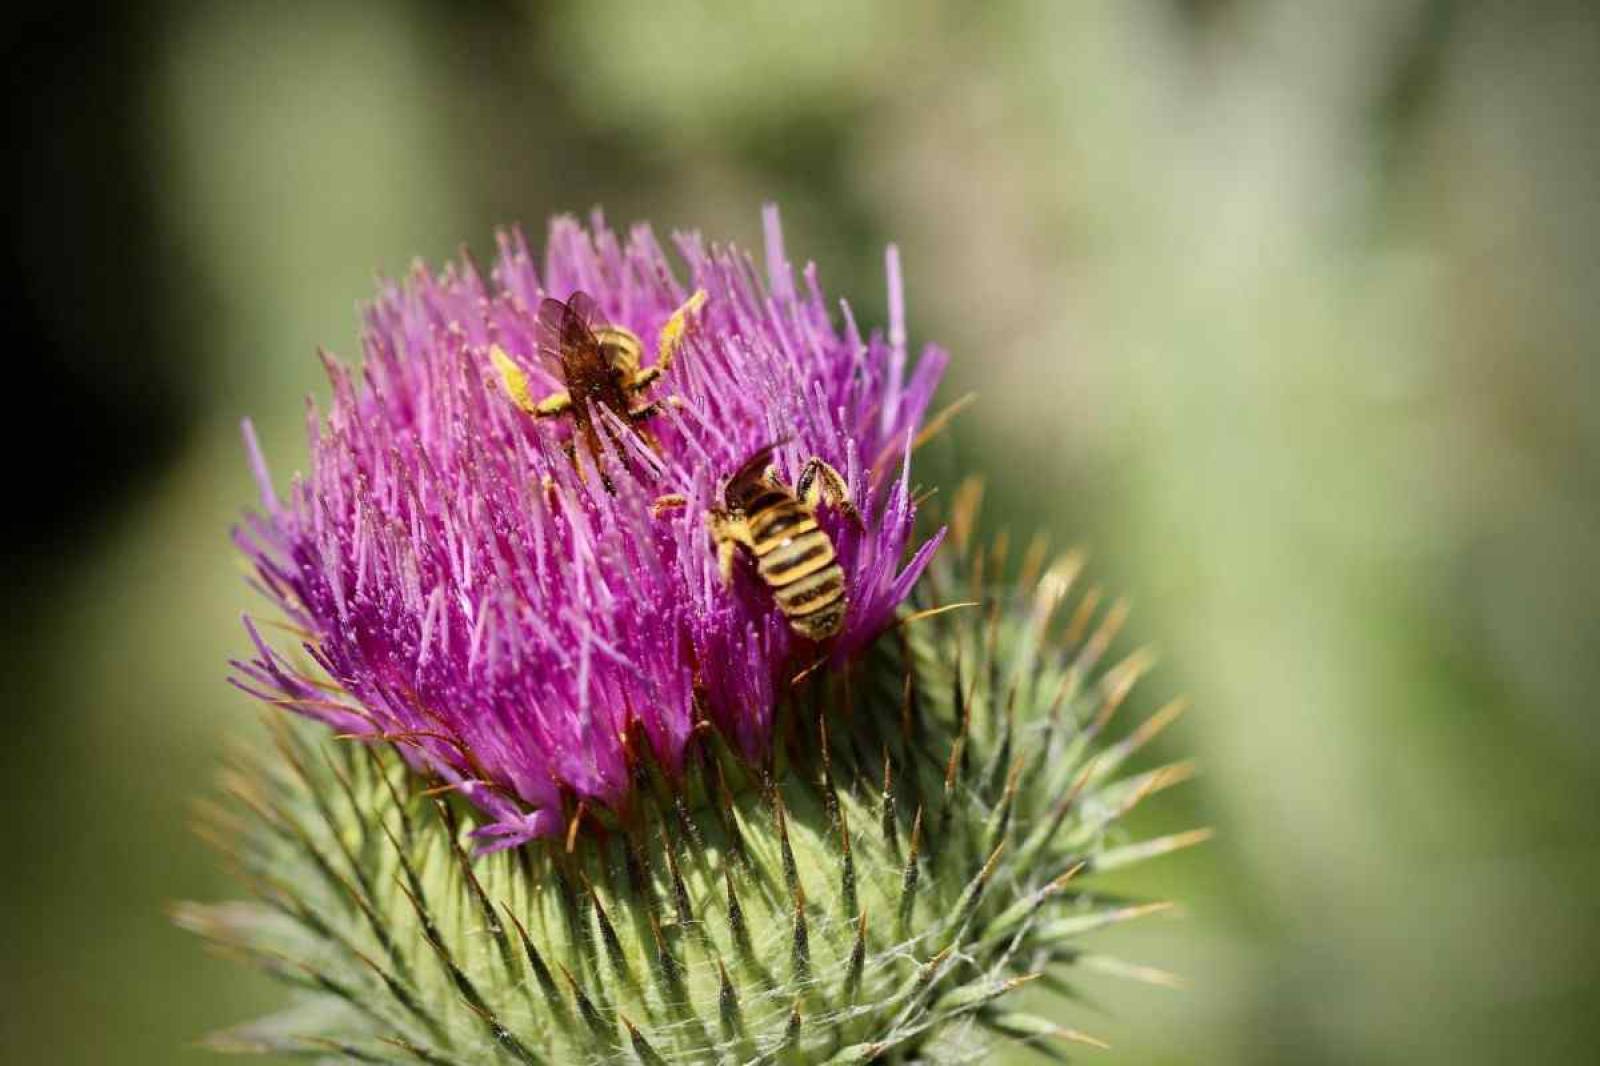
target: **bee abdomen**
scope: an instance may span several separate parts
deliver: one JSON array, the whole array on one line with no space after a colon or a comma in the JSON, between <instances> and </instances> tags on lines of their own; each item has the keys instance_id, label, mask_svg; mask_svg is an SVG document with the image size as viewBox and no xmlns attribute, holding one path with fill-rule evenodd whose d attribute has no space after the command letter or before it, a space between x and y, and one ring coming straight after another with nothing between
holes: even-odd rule
<instances>
[{"instance_id":1,"label":"bee abdomen","mask_svg":"<svg viewBox=\"0 0 1600 1066\"><path fill-rule=\"evenodd\" d=\"M811 513L790 495L771 488L750 502L747 521L759 576L771 591L777 605L797 633L818 642L838 633L847 607L845 577L828 534L818 526Z\"/></svg>"},{"instance_id":2,"label":"bee abdomen","mask_svg":"<svg viewBox=\"0 0 1600 1066\"><path fill-rule=\"evenodd\" d=\"M805 575L781 585L772 584L773 593L780 609L796 631L814 640L822 640L836 633L842 623L846 605L844 573L835 559L829 546L828 560Z\"/></svg>"},{"instance_id":3,"label":"bee abdomen","mask_svg":"<svg viewBox=\"0 0 1600 1066\"><path fill-rule=\"evenodd\" d=\"M811 575L833 563L835 555L831 542L825 533L812 524L811 528L795 536L767 542L771 547L758 542L758 570L764 581L774 588L785 586Z\"/></svg>"},{"instance_id":4,"label":"bee abdomen","mask_svg":"<svg viewBox=\"0 0 1600 1066\"><path fill-rule=\"evenodd\" d=\"M750 510L749 527L759 555L778 546L786 539L794 539L809 531L817 529L814 519L802 508L792 501L774 494L775 498L764 498L757 501L760 506Z\"/></svg>"}]
</instances>

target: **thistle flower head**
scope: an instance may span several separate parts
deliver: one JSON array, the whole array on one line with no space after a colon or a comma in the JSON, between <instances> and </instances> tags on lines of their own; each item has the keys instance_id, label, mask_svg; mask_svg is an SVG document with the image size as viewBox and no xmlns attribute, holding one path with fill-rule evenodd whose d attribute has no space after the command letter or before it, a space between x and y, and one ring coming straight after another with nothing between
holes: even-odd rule
<instances>
[{"instance_id":1,"label":"thistle flower head","mask_svg":"<svg viewBox=\"0 0 1600 1066\"><path fill-rule=\"evenodd\" d=\"M419 267L405 283L387 286L367 313L360 370L325 359L333 392L326 418L312 408L310 469L279 499L252 442L263 507L236 531L264 591L304 637L304 662L271 646L251 624L256 658L234 665L239 686L351 734L395 741L412 763L467 795L489 818L478 834L483 848L507 847L566 829L576 802L600 812L626 804L640 758L678 773L690 731L707 721L751 759L765 753L781 686L813 660L849 658L887 626L938 542L935 535L906 559L915 513L909 485L910 449L946 360L936 348L909 362L898 263L889 252L889 333L863 333L844 304L839 327L810 266L798 280L787 261L775 211L767 212L764 271L739 250L680 235L683 281L646 226L619 238L597 216L589 230L566 218L552 224L542 269L518 233L502 234L497 262L486 277L468 258L436 277ZM817 508L816 519L841 564L847 609L838 632L820 646L796 632L755 570L739 565L725 584L706 518L722 506L726 481L767 446L778 483L792 487L813 457L842 474L850 506ZM558 319L570 306L582 329L650 339L619 374L652 374L649 391L585 387Z\"/></svg>"},{"instance_id":2,"label":"thistle flower head","mask_svg":"<svg viewBox=\"0 0 1600 1066\"><path fill-rule=\"evenodd\" d=\"M798 286L769 213L765 277L740 253L680 239L688 277L680 284L647 229L621 241L602 226L556 222L541 272L514 235L487 279L469 262L386 289L368 315L361 371L329 363L334 399L325 418L313 411L311 469L278 498L252 441L263 506L236 532L260 584L302 642L275 649L252 623L255 658L235 664L235 683L294 715L269 714L274 744L225 777L229 797L202 820L247 885L251 901L179 907L178 921L299 989L288 1010L211 1037L214 1047L343 1061L441 1064L969 1062L991 1037L1093 1041L1076 1030L1010 1007L1009 992L1032 979L1090 970L1164 984L1167 975L1086 950L1085 934L1163 909L1096 891L1093 874L1179 849L1204 833L1129 840L1118 821L1138 803L1187 777L1186 764L1130 770L1137 753L1179 713L1176 703L1126 732L1114 721L1150 658L1113 652L1127 611L1081 583L1082 558L1032 545L1018 562L973 538L978 492L958 491L949 512L951 551L914 538L908 462L945 357L932 349L910 367L895 258L891 254L888 336L862 335L845 307L836 328L809 269Z\"/></svg>"}]
</instances>

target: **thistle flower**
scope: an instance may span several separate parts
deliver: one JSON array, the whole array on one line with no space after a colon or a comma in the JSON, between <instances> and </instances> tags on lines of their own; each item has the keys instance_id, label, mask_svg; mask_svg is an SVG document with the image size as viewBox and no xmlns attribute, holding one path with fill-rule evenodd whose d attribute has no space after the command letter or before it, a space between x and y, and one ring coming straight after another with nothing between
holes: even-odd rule
<instances>
[{"instance_id":1,"label":"thistle flower","mask_svg":"<svg viewBox=\"0 0 1600 1066\"><path fill-rule=\"evenodd\" d=\"M862 336L845 307L835 330L810 269L797 290L769 212L766 285L738 252L680 240L690 282L680 286L646 229L622 243L601 226L553 225L541 289L520 238L508 236L489 282L471 264L387 290L368 316L365 366L358 377L329 362L335 398L325 423L313 413L312 470L279 501L252 442L263 507L238 533L262 587L302 638L301 652L275 650L251 624L256 658L235 664L239 685L297 716L269 715L274 750L246 755L203 822L248 886L253 902L181 906L177 920L301 990L287 1012L212 1037L214 1047L348 1061L444 1064L957 1061L993 1038L1095 1040L1010 1005L1013 988L1075 968L1167 984L1167 975L1087 951L1082 935L1163 909L1095 892L1090 875L1198 842L1203 832L1129 841L1117 823L1135 804L1188 776L1185 764L1128 772L1128 763L1182 708L1176 703L1114 740L1113 718L1151 662L1144 652L1108 659L1127 610L1079 584L1083 559L1032 545L1018 565L974 540L978 491L964 487L949 512L952 553L915 538L908 462L945 357L934 349L909 368L897 265L891 252L889 337ZM798 636L749 566L725 586L707 521L730 474L771 443L781 481L813 455L839 467L861 522L826 507L816 517L835 547L850 602L839 632L821 646ZM646 427L608 403L590 421L529 418L562 407L548 395L575 382L539 360L542 298L588 292L608 323L660 341L671 369L626 366L673 398Z\"/></svg>"},{"instance_id":2,"label":"thistle flower","mask_svg":"<svg viewBox=\"0 0 1600 1066\"><path fill-rule=\"evenodd\" d=\"M502 234L499 259L487 280L468 259L437 278L418 268L407 285L387 287L367 316L361 374L325 359L334 394L325 422L312 410L311 471L279 501L252 440L263 508L236 535L276 607L305 634L311 674L270 647L253 624L256 659L235 664L240 687L353 734L397 741L418 768L441 777L491 816L479 837L495 848L566 830L574 803L615 812L631 791L631 762L647 756L675 774L692 728L707 719L750 758L766 750L778 688L808 655L844 659L886 627L939 540L936 534L902 567L914 517L906 460L947 357L931 348L909 369L898 261L889 253L890 335L862 336L846 304L835 329L812 267L799 289L785 257L776 212L767 211L766 284L739 252L680 237L690 284L680 285L649 229L639 227L623 242L596 218L591 232L564 218L552 225L544 269L538 272L520 235ZM747 576L724 589L704 516L720 503L720 484L764 446L777 442L772 461L790 484L813 456L842 471L862 527L825 510L819 517L842 566L850 603L842 630L822 653L792 632L759 581ZM644 437L603 406L593 414L613 431L584 440L566 427L529 418L525 396L564 390L558 366L540 361L542 303L584 291L609 323L673 346L677 358L656 388L670 395ZM652 503L672 494L686 503L669 518L654 513ZM331 696L314 674L325 673L342 691ZM629 749L636 732L648 751Z\"/></svg>"}]
</instances>

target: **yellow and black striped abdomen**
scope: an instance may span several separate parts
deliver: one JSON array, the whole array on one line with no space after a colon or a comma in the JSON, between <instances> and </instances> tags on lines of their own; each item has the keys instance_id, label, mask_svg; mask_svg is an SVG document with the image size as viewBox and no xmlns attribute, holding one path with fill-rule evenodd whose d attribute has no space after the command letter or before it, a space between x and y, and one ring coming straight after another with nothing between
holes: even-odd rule
<instances>
[{"instance_id":1,"label":"yellow and black striped abdomen","mask_svg":"<svg viewBox=\"0 0 1600 1066\"><path fill-rule=\"evenodd\" d=\"M782 494L770 493L757 500L747 519L760 577L772 591L778 606L797 633L819 642L839 632L847 605L844 574L838 563L831 540L799 502Z\"/></svg>"}]
</instances>

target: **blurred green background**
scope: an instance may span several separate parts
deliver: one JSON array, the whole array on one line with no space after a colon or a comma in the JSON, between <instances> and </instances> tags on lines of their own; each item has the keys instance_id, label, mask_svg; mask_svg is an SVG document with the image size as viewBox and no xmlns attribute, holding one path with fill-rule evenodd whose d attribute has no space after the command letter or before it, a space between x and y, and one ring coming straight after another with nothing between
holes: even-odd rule
<instances>
[{"instance_id":1,"label":"blurred green background","mask_svg":"<svg viewBox=\"0 0 1600 1066\"><path fill-rule=\"evenodd\" d=\"M956 356L949 393L982 392L925 476L988 475L991 527L1091 545L1102 577L1135 601L1135 629L1165 653L1154 697L1185 689L1196 705L1165 753L1198 753L1204 773L1152 812L1147 829L1216 824L1216 842L1138 872L1133 887L1186 901L1186 913L1116 937L1125 952L1188 977L1181 992L1096 982L1064 1018L1113 1042L1100 1063L1593 1062L1600 955L1595 814L1600 796L1600 405L1600 362L1600 18L1584 4L1428 1L1036 0L784 3L306 4L221 0L16 16L5 32L10 182L5 253L12 384L0 759L0 1060L21 1063L203 1063L195 1036L260 1010L275 992L168 926L165 903L230 890L185 821L228 737L254 737L252 709L222 681L248 599L225 530L251 496L236 423L253 414L283 475L303 462L302 397L322 391L314 349L356 353L356 310L377 272L492 246L492 226L603 204L610 216L755 242L763 199L782 204L793 253L818 260L826 287L883 320L882 245L901 242L915 340L945 342Z\"/></svg>"}]
</instances>

